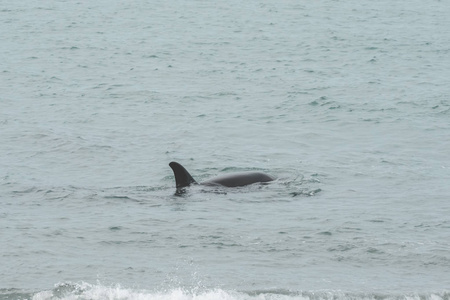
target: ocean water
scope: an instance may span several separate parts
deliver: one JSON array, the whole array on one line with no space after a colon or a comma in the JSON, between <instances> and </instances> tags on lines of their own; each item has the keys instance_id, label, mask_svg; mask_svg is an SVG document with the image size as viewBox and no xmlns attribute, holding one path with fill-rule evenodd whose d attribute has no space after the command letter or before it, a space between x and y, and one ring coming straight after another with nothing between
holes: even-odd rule
<instances>
[{"instance_id":1,"label":"ocean water","mask_svg":"<svg viewBox=\"0 0 450 300\"><path fill-rule=\"evenodd\" d=\"M335 1L203 1L20 1L2 0L0 10L0 299L296 300L301 299L450 299L450 4L446 1ZM234 171L263 171L278 178L270 184L224 189L194 186L181 196L175 194L175 179L168 165L172 160L183 164L198 181Z\"/></svg>"}]
</instances>

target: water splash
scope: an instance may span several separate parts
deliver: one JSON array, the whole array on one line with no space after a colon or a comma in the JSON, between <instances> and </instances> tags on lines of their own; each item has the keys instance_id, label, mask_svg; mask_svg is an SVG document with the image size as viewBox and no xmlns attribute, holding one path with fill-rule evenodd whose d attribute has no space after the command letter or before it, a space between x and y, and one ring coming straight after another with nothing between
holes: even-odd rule
<instances>
[{"instance_id":1,"label":"water splash","mask_svg":"<svg viewBox=\"0 0 450 300\"><path fill-rule=\"evenodd\" d=\"M46 290L31 294L21 294L16 291L12 294L7 294L5 290L0 292L0 300L7 299L55 300L80 300L95 299L122 300L130 299L135 300L323 300L343 300L345 299L364 300L450 300L450 291L445 291L430 293L411 293L407 294L393 293L354 293L339 291L300 291L298 292L286 290L248 291L229 291L221 289L187 288L176 288L168 290L155 291L125 288L118 285L106 286L99 283L95 284L90 284L85 282L77 283L66 282L57 284L52 290Z\"/></svg>"}]
</instances>

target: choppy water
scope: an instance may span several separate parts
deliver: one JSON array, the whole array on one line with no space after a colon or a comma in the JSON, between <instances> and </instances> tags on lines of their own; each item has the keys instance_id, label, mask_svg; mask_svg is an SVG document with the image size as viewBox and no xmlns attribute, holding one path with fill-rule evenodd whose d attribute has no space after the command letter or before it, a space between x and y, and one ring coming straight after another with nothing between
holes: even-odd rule
<instances>
[{"instance_id":1,"label":"choppy water","mask_svg":"<svg viewBox=\"0 0 450 300\"><path fill-rule=\"evenodd\" d=\"M450 278L450 5L445 1L172 1L1 1L0 6L0 299L102 299L219 300L365 299L450 299ZM269 185L221 190L192 187L183 197L174 196L174 178L167 163L178 160L199 180L232 171L260 170L279 178Z\"/></svg>"}]
</instances>

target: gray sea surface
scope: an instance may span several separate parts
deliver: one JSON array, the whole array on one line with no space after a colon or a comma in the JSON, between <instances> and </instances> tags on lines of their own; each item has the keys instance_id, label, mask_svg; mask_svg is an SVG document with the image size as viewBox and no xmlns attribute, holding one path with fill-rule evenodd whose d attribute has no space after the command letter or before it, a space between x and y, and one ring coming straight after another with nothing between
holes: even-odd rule
<instances>
[{"instance_id":1,"label":"gray sea surface","mask_svg":"<svg viewBox=\"0 0 450 300\"><path fill-rule=\"evenodd\" d=\"M292 300L297 299L450 299L450 1L354 1L233 1L182 0L164 1L23 1L1 0L0 13L0 299ZM230 172L262 171L278 178L273 183L235 188L189 187L184 195L175 195L175 178L167 163L177 160L199 181Z\"/></svg>"}]
</instances>

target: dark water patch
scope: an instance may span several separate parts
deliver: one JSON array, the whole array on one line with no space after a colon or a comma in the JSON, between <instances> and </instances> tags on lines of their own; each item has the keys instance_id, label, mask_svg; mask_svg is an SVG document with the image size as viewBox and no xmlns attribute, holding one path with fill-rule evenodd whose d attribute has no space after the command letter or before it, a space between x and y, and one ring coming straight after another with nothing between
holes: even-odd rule
<instances>
[{"instance_id":1,"label":"dark water patch","mask_svg":"<svg viewBox=\"0 0 450 300\"><path fill-rule=\"evenodd\" d=\"M319 189L309 190L306 189L304 190L292 192L289 194L292 195L293 197L302 196L306 196L311 197L309 196L314 196L318 193L322 191L320 188Z\"/></svg>"},{"instance_id":2,"label":"dark water patch","mask_svg":"<svg viewBox=\"0 0 450 300\"><path fill-rule=\"evenodd\" d=\"M336 231L336 232L343 233L351 233L358 232L362 231L362 228L355 227L343 226L341 227L339 227Z\"/></svg>"},{"instance_id":3,"label":"dark water patch","mask_svg":"<svg viewBox=\"0 0 450 300\"><path fill-rule=\"evenodd\" d=\"M123 227L121 226L112 226L108 228L110 231L119 231L123 229Z\"/></svg>"},{"instance_id":4,"label":"dark water patch","mask_svg":"<svg viewBox=\"0 0 450 300\"><path fill-rule=\"evenodd\" d=\"M342 105L339 103L333 100L328 100L328 97L324 96L321 96L321 97L313 101L309 102L309 105L315 107L325 107L329 109L330 110L336 110L342 108Z\"/></svg>"},{"instance_id":5,"label":"dark water patch","mask_svg":"<svg viewBox=\"0 0 450 300\"><path fill-rule=\"evenodd\" d=\"M51 237L61 236L63 235L65 231L61 230L53 230L55 231L50 232L52 233L44 234L44 236Z\"/></svg>"},{"instance_id":6,"label":"dark water patch","mask_svg":"<svg viewBox=\"0 0 450 300\"><path fill-rule=\"evenodd\" d=\"M75 193L71 192L67 192L63 190L64 191L56 191L51 189L46 191L45 192L45 198L49 200L61 200L69 198Z\"/></svg>"},{"instance_id":7,"label":"dark water patch","mask_svg":"<svg viewBox=\"0 0 450 300\"><path fill-rule=\"evenodd\" d=\"M332 232L330 231L324 231L316 233L320 235L331 236L332 234Z\"/></svg>"},{"instance_id":8,"label":"dark water patch","mask_svg":"<svg viewBox=\"0 0 450 300\"><path fill-rule=\"evenodd\" d=\"M133 199L128 196L119 196L114 195L110 196L104 196L105 199L117 199L132 200L136 200L134 199Z\"/></svg>"},{"instance_id":9,"label":"dark water patch","mask_svg":"<svg viewBox=\"0 0 450 300\"><path fill-rule=\"evenodd\" d=\"M241 244L233 243L217 242L212 242L214 243L210 243L207 245L213 246L218 249L220 249L232 247L238 247L242 246Z\"/></svg>"},{"instance_id":10,"label":"dark water patch","mask_svg":"<svg viewBox=\"0 0 450 300\"><path fill-rule=\"evenodd\" d=\"M79 48L75 46L68 47L66 46L61 48L63 50L79 50Z\"/></svg>"},{"instance_id":11,"label":"dark water patch","mask_svg":"<svg viewBox=\"0 0 450 300\"><path fill-rule=\"evenodd\" d=\"M372 220L367 220L368 222L375 223L382 223L386 222L386 220L380 219L370 219Z\"/></svg>"},{"instance_id":12,"label":"dark water patch","mask_svg":"<svg viewBox=\"0 0 450 300\"><path fill-rule=\"evenodd\" d=\"M323 105L323 101L326 101L327 99L327 97L325 96L321 96L320 98L313 101L309 103L309 105L314 106L316 106Z\"/></svg>"},{"instance_id":13,"label":"dark water patch","mask_svg":"<svg viewBox=\"0 0 450 300\"><path fill-rule=\"evenodd\" d=\"M385 254L385 252L380 249L373 247L369 247L366 251L367 253L372 254Z\"/></svg>"},{"instance_id":14,"label":"dark water patch","mask_svg":"<svg viewBox=\"0 0 450 300\"><path fill-rule=\"evenodd\" d=\"M150 245L153 247L161 247L159 246L152 245L156 242L155 241L154 239L147 239L145 240L113 240L103 241L99 242L99 244L109 246L120 246L118 245L125 247L132 245L136 245L139 246L141 245L146 246Z\"/></svg>"},{"instance_id":15,"label":"dark water patch","mask_svg":"<svg viewBox=\"0 0 450 300\"><path fill-rule=\"evenodd\" d=\"M331 247L327 248L327 251L332 252L345 252L356 248L356 245L352 244L340 244L342 245L338 245Z\"/></svg>"}]
</instances>

